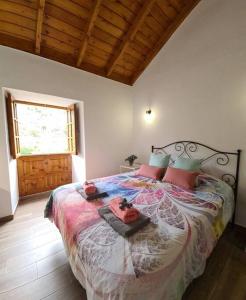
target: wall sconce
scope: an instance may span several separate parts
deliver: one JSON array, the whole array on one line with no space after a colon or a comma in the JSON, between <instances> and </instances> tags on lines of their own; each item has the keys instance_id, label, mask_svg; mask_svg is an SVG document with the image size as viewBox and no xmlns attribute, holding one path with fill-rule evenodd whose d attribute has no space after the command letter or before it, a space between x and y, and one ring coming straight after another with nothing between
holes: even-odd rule
<instances>
[{"instance_id":1,"label":"wall sconce","mask_svg":"<svg viewBox=\"0 0 246 300\"><path fill-rule=\"evenodd\" d=\"M153 120L154 116L152 111L150 110L152 109L147 109L149 110L146 110L145 116L145 120L147 123L151 123Z\"/></svg>"}]
</instances>

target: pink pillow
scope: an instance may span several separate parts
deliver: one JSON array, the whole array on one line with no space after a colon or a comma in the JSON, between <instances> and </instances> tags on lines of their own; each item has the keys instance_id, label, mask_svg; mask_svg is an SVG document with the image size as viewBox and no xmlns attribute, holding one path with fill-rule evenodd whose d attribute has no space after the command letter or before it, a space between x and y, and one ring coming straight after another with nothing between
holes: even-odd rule
<instances>
[{"instance_id":1,"label":"pink pillow","mask_svg":"<svg viewBox=\"0 0 246 300\"><path fill-rule=\"evenodd\" d=\"M196 178L199 174L199 172L194 172L181 169L168 167L164 177L162 181L176 185L182 188L191 190L194 189Z\"/></svg>"},{"instance_id":2,"label":"pink pillow","mask_svg":"<svg viewBox=\"0 0 246 300\"><path fill-rule=\"evenodd\" d=\"M158 180L161 180L163 178L165 170L165 168L159 168L154 166L146 165L141 165L140 169L137 171L136 175L139 175L147 177Z\"/></svg>"}]
</instances>

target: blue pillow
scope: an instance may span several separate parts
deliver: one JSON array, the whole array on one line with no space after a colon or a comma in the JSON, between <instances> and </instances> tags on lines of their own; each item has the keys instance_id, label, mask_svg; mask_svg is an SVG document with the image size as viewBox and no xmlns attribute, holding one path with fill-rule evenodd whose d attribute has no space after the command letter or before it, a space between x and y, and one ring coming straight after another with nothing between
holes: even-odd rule
<instances>
[{"instance_id":1,"label":"blue pillow","mask_svg":"<svg viewBox=\"0 0 246 300\"><path fill-rule=\"evenodd\" d=\"M197 159L193 159L181 157L179 157L175 160L174 167L175 168L177 168L190 171L199 171L201 167L201 160Z\"/></svg>"},{"instance_id":2,"label":"blue pillow","mask_svg":"<svg viewBox=\"0 0 246 300\"><path fill-rule=\"evenodd\" d=\"M152 166L153 166L161 168L167 168L169 164L170 156L171 155L167 155L160 153L151 153L149 161L149 165Z\"/></svg>"}]
</instances>

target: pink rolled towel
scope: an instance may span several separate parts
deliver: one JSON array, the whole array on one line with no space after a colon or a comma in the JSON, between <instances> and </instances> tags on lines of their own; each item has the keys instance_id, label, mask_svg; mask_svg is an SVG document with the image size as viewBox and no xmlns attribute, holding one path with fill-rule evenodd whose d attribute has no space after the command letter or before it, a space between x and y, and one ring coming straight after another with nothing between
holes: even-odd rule
<instances>
[{"instance_id":1,"label":"pink rolled towel","mask_svg":"<svg viewBox=\"0 0 246 300\"><path fill-rule=\"evenodd\" d=\"M94 183L90 182L92 183L90 183L86 181L83 186L83 188L86 194L88 195L95 194L97 191L97 189Z\"/></svg>"},{"instance_id":2,"label":"pink rolled towel","mask_svg":"<svg viewBox=\"0 0 246 300\"><path fill-rule=\"evenodd\" d=\"M132 207L128 208L129 207L125 207L122 209L120 209L120 204L121 204L123 200L124 199L120 197L116 197L110 201L109 206L110 210L120 219L125 223L127 224L137 220L138 219L140 214L138 210L136 208Z\"/></svg>"}]
</instances>

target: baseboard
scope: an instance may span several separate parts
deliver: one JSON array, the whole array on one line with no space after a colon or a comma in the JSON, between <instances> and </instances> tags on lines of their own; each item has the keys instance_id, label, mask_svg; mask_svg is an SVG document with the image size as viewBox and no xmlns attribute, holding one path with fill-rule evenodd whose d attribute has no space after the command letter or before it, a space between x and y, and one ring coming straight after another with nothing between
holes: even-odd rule
<instances>
[{"instance_id":1,"label":"baseboard","mask_svg":"<svg viewBox=\"0 0 246 300\"><path fill-rule=\"evenodd\" d=\"M246 234L246 227L236 224L234 226L237 231L242 232Z\"/></svg>"},{"instance_id":2,"label":"baseboard","mask_svg":"<svg viewBox=\"0 0 246 300\"><path fill-rule=\"evenodd\" d=\"M31 199L31 200L38 199L42 197L49 197L49 196L52 191L46 191L44 192L38 193L25 196L21 196L20 199L21 201Z\"/></svg>"},{"instance_id":3,"label":"baseboard","mask_svg":"<svg viewBox=\"0 0 246 300\"><path fill-rule=\"evenodd\" d=\"M10 221L14 219L14 215L7 215L9 216L1 217L0 219L0 223L6 222Z\"/></svg>"},{"instance_id":4,"label":"baseboard","mask_svg":"<svg viewBox=\"0 0 246 300\"><path fill-rule=\"evenodd\" d=\"M245 224L239 223L235 222L237 223L234 224L238 226L246 229L246 224L244 223Z\"/></svg>"}]
</instances>

